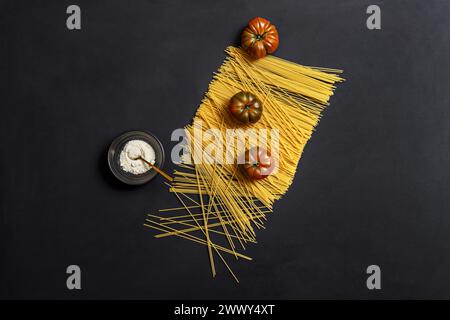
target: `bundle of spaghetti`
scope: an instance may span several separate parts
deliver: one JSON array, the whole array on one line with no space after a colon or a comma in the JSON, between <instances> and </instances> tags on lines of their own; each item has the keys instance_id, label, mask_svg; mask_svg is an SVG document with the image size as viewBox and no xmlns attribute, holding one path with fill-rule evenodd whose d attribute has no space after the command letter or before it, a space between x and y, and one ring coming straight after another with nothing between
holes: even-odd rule
<instances>
[{"instance_id":1,"label":"bundle of spaghetti","mask_svg":"<svg viewBox=\"0 0 450 320\"><path fill-rule=\"evenodd\" d=\"M238 244L243 250L248 242L256 243L255 228L264 228L264 222L275 201L285 194L292 182L302 153L335 89L335 84L343 80L339 75L342 71L335 69L308 67L272 56L268 56L258 60L252 60L243 50L229 46L226 51L228 55L223 64L215 74L206 94L195 115L193 123L185 128L188 143L187 147L188 153L184 155L183 161L174 172L175 179L169 187L170 192L174 193L182 207L161 210L157 215L149 215L145 225L162 232L155 237L178 236L207 246L213 276L217 273L213 255L218 255L235 279L237 279L222 254L227 253L237 258L252 259L238 252ZM234 160L226 163L215 161L219 159L235 159L239 156L237 146L242 145L249 146L251 137L245 133L248 129L259 130L267 130L266 142L270 151L276 149L278 164L276 173L262 180L250 180L236 165ZM227 107L230 98L239 91L248 91L256 95L265 107L261 120L250 126L239 126L229 114ZM226 129L242 129L232 136L233 143L231 150L222 145L228 133ZM195 158L195 149L204 150L212 146L214 151L210 153L201 153L200 161ZM216 130L221 137L206 135L211 129ZM198 132L203 134L199 140Z\"/></svg>"}]
</instances>

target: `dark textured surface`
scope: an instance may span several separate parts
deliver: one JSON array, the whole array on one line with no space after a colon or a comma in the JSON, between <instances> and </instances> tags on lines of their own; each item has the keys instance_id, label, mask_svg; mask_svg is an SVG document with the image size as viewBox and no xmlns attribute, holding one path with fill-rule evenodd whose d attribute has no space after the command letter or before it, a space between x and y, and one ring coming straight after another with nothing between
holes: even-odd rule
<instances>
[{"instance_id":1,"label":"dark textured surface","mask_svg":"<svg viewBox=\"0 0 450 320\"><path fill-rule=\"evenodd\" d=\"M82 31L67 31L65 9L73 1L10 1L0 1L0 62L1 78L0 155L0 297L5 298L398 298L450 298L450 149L450 61L450 1L232 1L97 1L77 0L82 10ZM206 249L180 239L154 240L152 232L142 226L146 213L177 203L164 189L161 177L144 187L131 188L120 185L108 171L106 149L114 137L126 130L140 128L155 132L169 152L171 130L189 123L214 72L222 62L226 45L237 44L238 34L247 21L258 14L276 23L282 38L276 55L302 64L345 69L346 82L340 85L316 132L304 152L294 184L285 197L277 203L265 230L258 232L258 244L247 248L254 261L232 264L242 283L236 285L222 267L217 278L211 280ZM382 31L368 31L365 26L367 5L380 4L382 11ZM82 291L67 291L65 267L77 263L82 269ZM382 291L367 291L365 268L372 263L382 268Z\"/></svg>"}]
</instances>

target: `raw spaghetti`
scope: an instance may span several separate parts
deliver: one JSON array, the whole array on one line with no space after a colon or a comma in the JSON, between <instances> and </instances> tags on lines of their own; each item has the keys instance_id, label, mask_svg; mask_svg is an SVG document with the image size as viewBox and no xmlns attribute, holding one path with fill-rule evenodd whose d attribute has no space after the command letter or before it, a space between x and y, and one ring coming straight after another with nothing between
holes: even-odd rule
<instances>
[{"instance_id":1,"label":"raw spaghetti","mask_svg":"<svg viewBox=\"0 0 450 320\"><path fill-rule=\"evenodd\" d=\"M195 115L193 124L185 128L190 143L188 147L192 154L195 147L205 147L211 142L194 139L194 130L203 132L215 128L225 136L227 129L236 128L236 122L228 115L227 104L230 98L239 91L248 91L253 93L263 102L264 110L262 118L250 128L254 129L277 129L279 164L277 173L263 180L251 181L232 163L228 164L213 162L209 163L193 163L192 157L186 158L174 172L175 178L169 189L176 197L180 203L179 207L159 210L158 214L149 214L144 225L161 232L154 237L176 236L207 246L212 275L216 276L216 256L221 260L237 282L238 280L230 267L224 254L230 255L237 259L251 260L251 258L239 252L249 243L256 243L255 229L263 228L267 213L272 212L272 206L288 189L293 180L297 166L304 148L320 118L322 112L328 104L336 83L343 80L339 75L342 71L335 69L308 67L272 56L268 56L258 60L252 60L242 49L228 46L226 60L215 75L203 100ZM248 143L246 135L236 135L237 142ZM226 158L228 150L215 150ZM236 157L238 151L234 148L231 156ZM269 145L274 138L270 135L268 139Z\"/></svg>"}]
</instances>

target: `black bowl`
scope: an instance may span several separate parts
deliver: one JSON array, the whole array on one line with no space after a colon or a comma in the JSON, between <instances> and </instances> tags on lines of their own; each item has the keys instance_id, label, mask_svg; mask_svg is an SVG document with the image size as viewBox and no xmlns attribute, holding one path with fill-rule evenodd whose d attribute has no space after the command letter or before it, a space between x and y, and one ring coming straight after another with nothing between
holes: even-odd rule
<instances>
[{"instance_id":1,"label":"black bowl","mask_svg":"<svg viewBox=\"0 0 450 320\"><path fill-rule=\"evenodd\" d=\"M155 178L157 174L156 170L151 169L144 173L137 175L124 171L120 165L120 154L126 143L131 140L141 140L146 142L155 150L155 161L154 165L162 169L164 164L165 156L163 147L160 141L151 133L143 131L130 131L124 133L116 138L114 140L111 144L108 151L108 163L111 170L115 177L126 184L133 185L141 185L146 183Z\"/></svg>"}]
</instances>

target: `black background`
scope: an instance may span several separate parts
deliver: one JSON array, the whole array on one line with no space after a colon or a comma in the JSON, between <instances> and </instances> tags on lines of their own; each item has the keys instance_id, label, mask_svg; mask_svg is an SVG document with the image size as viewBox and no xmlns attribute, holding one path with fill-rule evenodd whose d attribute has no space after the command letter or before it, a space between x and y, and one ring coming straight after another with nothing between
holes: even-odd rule
<instances>
[{"instance_id":1,"label":"black background","mask_svg":"<svg viewBox=\"0 0 450 320\"><path fill-rule=\"evenodd\" d=\"M1 69L0 160L0 297L5 298L121 298L150 299L255 298L450 298L450 149L450 68L450 1L322 1L205 1L85 1L0 1L0 65ZM346 82L340 84L302 157L294 183L284 198L277 203L265 230L257 232L258 242L246 251L255 261L231 264L241 281L238 286L222 267L216 279L211 279L206 248L180 239L153 239L154 232L142 226L146 214L178 203L164 188L161 178L136 189L123 186L107 170L106 149L115 136L130 129L147 129L158 136L169 153L174 143L169 140L172 130L189 124L214 72L225 58L223 50L229 45L238 45L239 32L253 16L264 16L276 24L282 38L276 55L302 64L345 69ZM67 291L65 269L72 263L82 268L82 291ZM70 32L66 27L66 7L78 3L82 12L82 30ZM375 263L382 269L382 291L369 291L366 287L366 268ZM382 30L371 31L366 28L367 5L379 4L382 11Z\"/></svg>"}]
</instances>

